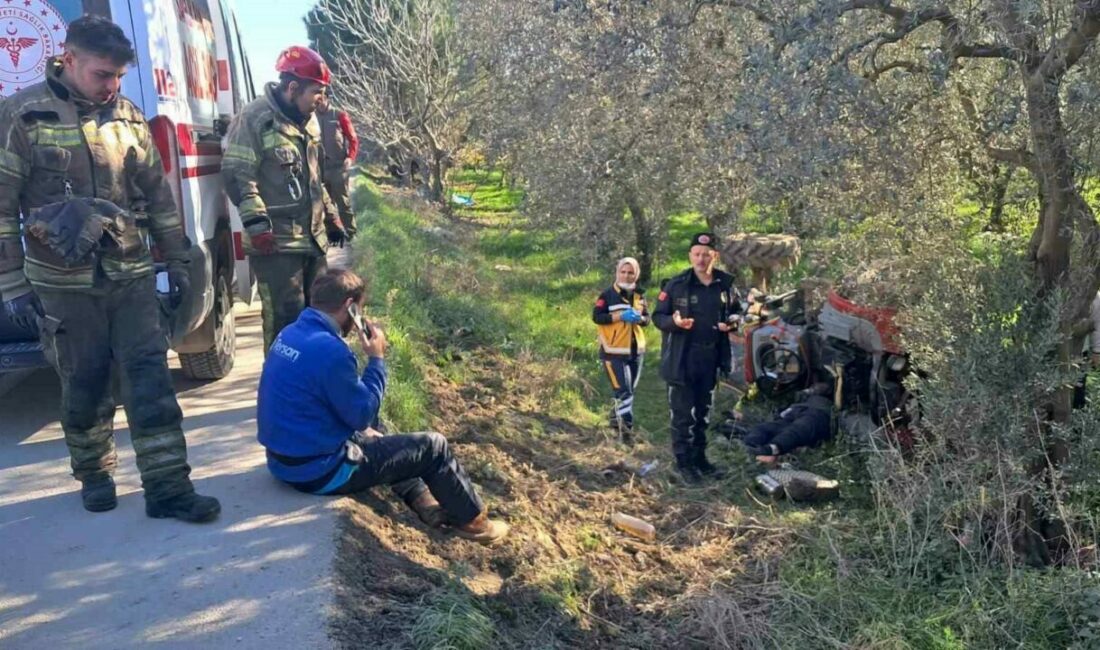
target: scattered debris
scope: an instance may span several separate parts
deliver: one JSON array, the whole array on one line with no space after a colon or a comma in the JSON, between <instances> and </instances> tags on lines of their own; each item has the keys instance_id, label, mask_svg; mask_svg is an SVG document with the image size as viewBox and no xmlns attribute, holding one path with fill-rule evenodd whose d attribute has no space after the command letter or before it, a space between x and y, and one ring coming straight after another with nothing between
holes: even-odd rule
<instances>
[{"instance_id":1,"label":"scattered debris","mask_svg":"<svg viewBox=\"0 0 1100 650\"><path fill-rule=\"evenodd\" d=\"M823 500L836 497L839 493L839 482L807 471L778 467L756 477L755 481L758 487L766 494L774 498L779 498L786 496L794 501L802 502Z\"/></svg>"},{"instance_id":2,"label":"scattered debris","mask_svg":"<svg viewBox=\"0 0 1100 650\"><path fill-rule=\"evenodd\" d=\"M471 208L475 206L475 203L471 195L462 195L457 193L452 195L451 200L453 204L464 207Z\"/></svg>"},{"instance_id":3,"label":"scattered debris","mask_svg":"<svg viewBox=\"0 0 1100 650\"><path fill-rule=\"evenodd\" d=\"M635 517L616 512L612 516L612 522L616 527L625 532L636 537L649 541L655 540L656 536L656 531L653 525L645 521Z\"/></svg>"}]
</instances>

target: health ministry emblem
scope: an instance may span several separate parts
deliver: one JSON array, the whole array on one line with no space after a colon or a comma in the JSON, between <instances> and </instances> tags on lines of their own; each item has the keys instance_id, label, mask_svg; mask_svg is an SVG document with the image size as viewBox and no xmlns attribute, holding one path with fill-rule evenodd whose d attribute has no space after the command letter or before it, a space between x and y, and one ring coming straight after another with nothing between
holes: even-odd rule
<instances>
[{"instance_id":1,"label":"health ministry emblem","mask_svg":"<svg viewBox=\"0 0 1100 650\"><path fill-rule=\"evenodd\" d=\"M44 79L49 58L60 54L63 48L67 26L60 14L53 6L43 0L0 0L0 96L9 96Z\"/></svg>"}]
</instances>

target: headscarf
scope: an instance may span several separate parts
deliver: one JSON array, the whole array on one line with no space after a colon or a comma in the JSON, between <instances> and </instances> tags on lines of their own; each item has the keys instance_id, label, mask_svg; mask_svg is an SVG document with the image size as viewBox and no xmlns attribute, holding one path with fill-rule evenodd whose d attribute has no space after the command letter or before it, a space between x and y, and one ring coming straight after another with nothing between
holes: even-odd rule
<instances>
[{"instance_id":1,"label":"headscarf","mask_svg":"<svg viewBox=\"0 0 1100 650\"><path fill-rule=\"evenodd\" d=\"M615 269L616 284L618 284L617 278L618 272L623 265L631 265L635 272L636 281L630 286L619 285L622 289L633 290L636 286L637 279L640 275L640 263L633 257L624 257L617 262Z\"/></svg>"}]
</instances>

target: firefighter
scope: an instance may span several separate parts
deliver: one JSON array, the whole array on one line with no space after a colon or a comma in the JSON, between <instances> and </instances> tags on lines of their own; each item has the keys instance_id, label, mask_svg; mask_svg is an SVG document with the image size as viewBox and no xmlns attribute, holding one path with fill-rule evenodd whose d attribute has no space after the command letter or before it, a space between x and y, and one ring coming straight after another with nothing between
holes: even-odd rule
<instances>
[{"instance_id":1,"label":"firefighter","mask_svg":"<svg viewBox=\"0 0 1100 650\"><path fill-rule=\"evenodd\" d=\"M308 48L293 45L280 54L275 65L281 80L267 84L264 94L245 107L234 119L228 131L222 170L228 196L237 207L247 236L244 243L258 282L261 297L265 356L280 329L295 321L309 301L309 290L315 278L326 270L325 253L329 245L342 246L348 236L323 187L321 129L314 114L332 81L329 68L320 55Z\"/></svg>"},{"instance_id":2,"label":"firefighter","mask_svg":"<svg viewBox=\"0 0 1100 650\"><path fill-rule=\"evenodd\" d=\"M736 317L741 313L740 295L734 286L732 276L714 268L718 258L715 235L701 232L692 239L689 255L691 267L668 281L659 295L652 319L662 333L661 376L668 384L672 446L679 474L688 484L699 484L704 476L718 478L722 474L706 457L706 433L719 371L729 373L731 354L728 334Z\"/></svg>"},{"instance_id":3,"label":"firefighter","mask_svg":"<svg viewBox=\"0 0 1100 650\"><path fill-rule=\"evenodd\" d=\"M162 328L151 253L144 240L149 234L166 261L170 298L177 306L189 289L190 248L150 130L139 107L119 95L120 81L135 58L133 47L119 27L103 17L85 16L69 25L64 55L48 62L47 79L10 97L0 108L0 289L9 318L28 329L37 329L47 357L59 374L62 389L61 421L75 479L82 483L83 507L94 512L110 510L118 504L113 476L117 463L113 432L112 364L120 369L125 406L149 516L197 522L213 520L221 510L217 499L196 494L190 480L182 418L167 365L168 338ZM21 213L25 232L25 252L20 233Z\"/></svg>"},{"instance_id":4,"label":"firefighter","mask_svg":"<svg viewBox=\"0 0 1100 650\"><path fill-rule=\"evenodd\" d=\"M326 94L318 108L317 115L321 130L324 155L323 175L325 187L345 227L349 240L357 233L355 217L350 198L350 168L358 156L359 141L348 114L344 111L332 108L330 97Z\"/></svg>"},{"instance_id":5,"label":"firefighter","mask_svg":"<svg viewBox=\"0 0 1100 650\"><path fill-rule=\"evenodd\" d=\"M614 394L614 404L611 411L610 426L618 432L622 443L633 444L633 406L635 390L641 374L646 344L643 328L649 324L649 315L643 290L636 285L640 272L640 265L634 257L625 257L616 264L616 281L598 296L593 311L592 319L598 328L599 353L601 362L607 372Z\"/></svg>"}]
</instances>

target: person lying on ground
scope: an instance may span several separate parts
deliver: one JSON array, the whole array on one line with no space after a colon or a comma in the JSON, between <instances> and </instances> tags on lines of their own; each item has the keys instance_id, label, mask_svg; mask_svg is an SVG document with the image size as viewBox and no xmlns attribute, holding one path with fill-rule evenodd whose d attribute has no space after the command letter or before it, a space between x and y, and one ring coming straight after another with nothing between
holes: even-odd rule
<instances>
[{"instance_id":1,"label":"person lying on ground","mask_svg":"<svg viewBox=\"0 0 1100 650\"><path fill-rule=\"evenodd\" d=\"M742 442L749 454L755 456L757 461L763 463L775 463L779 456L790 453L800 448L815 446L831 438L833 434L832 419L833 404L830 399L821 395L811 395L806 399L791 406L783 411L773 420L749 427L742 438Z\"/></svg>"},{"instance_id":2,"label":"person lying on ground","mask_svg":"<svg viewBox=\"0 0 1100 650\"><path fill-rule=\"evenodd\" d=\"M386 484L430 527L448 527L458 536L488 545L504 537L510 528L505 523L488 519L486 508L443 435L433 432L383 436L376 427L388 379L384 359L388 342L382 329L357 317L365 294L362 278L348 270L330 270L317 278L311 289L311 305L277 336L263 365L258 396L258 439L267 451L267 466L274 476L301 491L318 495L349 494ZM343 337L354 332L369 362L360 376L355 356Z\"/></svg>"},{"instance_id":3,"label":"person lying on ground","mask_svg":"<svg viewBox=\"0 0 1100 650\"><path fill-rule=\"evenodd\" d=\"M609 422L611 428L616 430L624 444L633 444L633 408L635 391L641 374L646 346L646 340L643 328L649 324L649 316L643 290L636 285L640 272L640 265L634 257L625 257L617 262L615 281L598 296L593 309L592 320L597 325L600 359L608 375L614 394L614 401Z\"/></svg>"}]
</instances>

